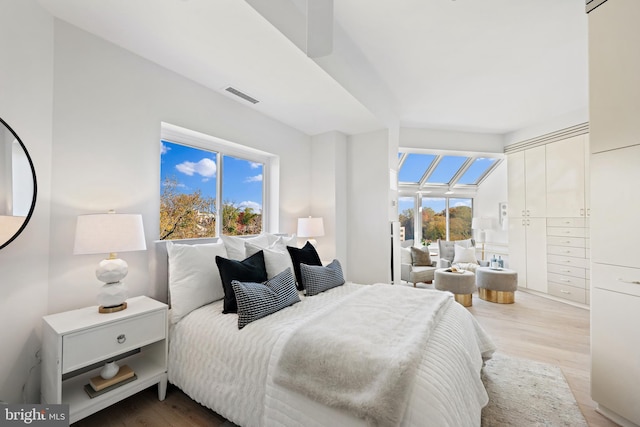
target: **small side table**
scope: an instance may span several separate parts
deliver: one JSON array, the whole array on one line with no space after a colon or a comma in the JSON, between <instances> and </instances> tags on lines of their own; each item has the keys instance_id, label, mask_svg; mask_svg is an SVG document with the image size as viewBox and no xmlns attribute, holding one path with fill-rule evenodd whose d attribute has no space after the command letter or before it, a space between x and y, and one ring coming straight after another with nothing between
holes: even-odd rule
<instances>
[{"instance_id":1,"label":"small side table","mask_svg":"<svg viewBox=\"0 0 640 427\"><path fill-rule=\"evenodd\" d=\"M435 289L452 292L456 301L466 307L472 306L472 294L476 289L474 273L469 271L453 272L449 272L444 269L436 269L435 274L434 285Z\"/></svg>"},{"instance_id":2,"label":"small side table","mask_svg":"<svg viewBox=\"0 0 640 427\"><path fill-rule=\"evenodd\" d=\"M480 267L476 269L476 284L478 288L479 297L484 300L491 302L505 304L510 304L515 302L515 292L517 289L517 272L509 269L494 269L487 267Z\"/></svg>"},{"instance_id":3,"label":"small side table","mask_svg":"<svg viewBox=\"0 0 640 427\"><path fill-rule=\"evenodd\" d=\"M168 329L167 314L167 305L144 296L127 299L128 308L122 311L105 314L99 313L96 306L45 316L43 320L43 346L41 400L43 404L69 404L70 423L77 421L157 383L159 400L165 400L167 384L167 333ZM136 379L93 398L89 397L84 388L92 377L97 376L106 362L116 360L119 365L128 365L136 375Z\"/></svg>"}]
</instances>

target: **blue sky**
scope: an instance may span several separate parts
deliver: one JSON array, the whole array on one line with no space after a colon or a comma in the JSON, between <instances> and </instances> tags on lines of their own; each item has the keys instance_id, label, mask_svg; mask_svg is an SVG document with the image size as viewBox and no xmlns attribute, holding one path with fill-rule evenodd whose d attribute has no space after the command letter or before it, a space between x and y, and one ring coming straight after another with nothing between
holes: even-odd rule
<instances>
[{"instance_id":1,"label":"blue sky","mask_svg":"<svg viewBox=\"0 0 640 427\"><path fill-rule=\"evenodd\" d=\"M191 194L199 188L204 196L216 198L217 160L217 153L203 150L169 142L162 140L161 171L161 183L168 177L177 179L179 186L178 190L186 194ZM253 162L224 155L222 202L230 202L239 207L251 207L257 212L262 210L263 178L263 164Z\"/></svg>"}]
</instances>

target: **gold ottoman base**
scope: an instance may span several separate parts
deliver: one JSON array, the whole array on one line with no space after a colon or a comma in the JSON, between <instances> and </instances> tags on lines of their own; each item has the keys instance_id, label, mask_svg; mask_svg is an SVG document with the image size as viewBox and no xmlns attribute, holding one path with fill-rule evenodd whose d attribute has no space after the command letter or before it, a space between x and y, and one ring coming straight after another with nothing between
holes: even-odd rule
<instances>
[{"instance_id":1,"label":"gold ottoman base","mask_svg":"<svg viewBox=\"0 0 640 427\"><path fill-rule=\"evenodd\" d=\"M455 301L459 303L465 307L468 307L472 306L472 294L454 294L454 297Z\"/></svg>"},{"instance_id":2,"label":"gold ottoman base","mask_svg":"<svg viewBox=\"0 0 640 427\"><path fill-rule=\"evenodd\" d=\"M504 304L511 304L515 302L515 293L512 291L496 291L484 288L478 288L479 297L482 299L490 302Z\"/></svg>"}]
</instances>

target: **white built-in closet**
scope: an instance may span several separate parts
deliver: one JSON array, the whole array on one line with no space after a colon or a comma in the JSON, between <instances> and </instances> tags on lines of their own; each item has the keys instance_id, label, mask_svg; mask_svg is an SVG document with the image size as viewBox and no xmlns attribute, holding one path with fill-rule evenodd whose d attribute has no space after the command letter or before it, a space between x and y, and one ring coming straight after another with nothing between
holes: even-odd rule
<instances>
[{"instance_id":1,"label":"white built-in closet","mask_svg":"<svg viewBox=\"0 0 640 427\"><path fill-rule=\"evenodd\" d=\"M640 0L608 0L589 12L589 67L590 91L592 234L592 284L591 335L592 354L591 393L598 406L598 410L623 426L640 425L640 249L640 199L638 187L640 180L640 35Z\"/></svg>"}]
</instances>

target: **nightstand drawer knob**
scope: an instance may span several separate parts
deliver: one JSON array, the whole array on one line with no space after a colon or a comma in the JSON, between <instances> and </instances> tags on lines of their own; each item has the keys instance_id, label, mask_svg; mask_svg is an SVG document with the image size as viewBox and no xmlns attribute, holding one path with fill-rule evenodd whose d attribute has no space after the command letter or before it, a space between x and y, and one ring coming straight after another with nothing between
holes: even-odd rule
<instances>
[{"instance_id":1,"label":"nightstand drawer knob","mask_svg":"<svg viewBox=\"0 0 640 427\"><path fill-rule=\"evenodd\" d=\"M117 342L120 344L124 343L126 341L126 337L125 334L120 334L117 338Z\"/></svg>"}]
</instances>

